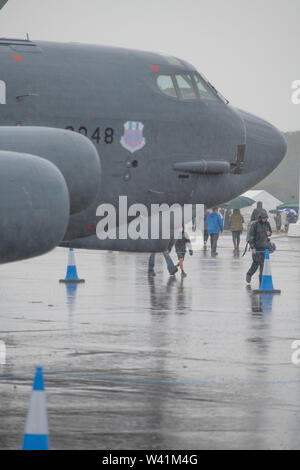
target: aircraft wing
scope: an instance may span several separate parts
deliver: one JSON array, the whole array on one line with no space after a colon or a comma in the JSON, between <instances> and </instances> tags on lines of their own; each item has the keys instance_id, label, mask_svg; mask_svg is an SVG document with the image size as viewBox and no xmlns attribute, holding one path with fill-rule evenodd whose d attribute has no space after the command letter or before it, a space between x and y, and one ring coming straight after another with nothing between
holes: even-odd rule
<instances>
[{"instance_id":1,"label":"aircraft wing","mask_svg":"<svg viewBox=\"0 0 300 470\"><path fill-rule=\"evenodd\" d=\"M0 0L0 10L3 8L8 1L9 0Z\"/></svg>"}]
</instances>

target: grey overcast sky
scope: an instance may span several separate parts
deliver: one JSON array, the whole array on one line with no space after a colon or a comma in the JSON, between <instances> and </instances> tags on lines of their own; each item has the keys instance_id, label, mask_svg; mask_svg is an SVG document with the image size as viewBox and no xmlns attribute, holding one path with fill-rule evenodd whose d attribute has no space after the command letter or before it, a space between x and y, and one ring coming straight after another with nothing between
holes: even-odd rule
<instances>
[{"instance_id":1,"label":"grey overcast sky","mask_svg":"<svg viewBox=\"0 0 300 470\"><path fill-rule=\"evenodd\" d=\"M291 85L294 80L300 80L300 0L115 0L10 0L0 13L0 37L25 38L28 31L31 40L45 40L63 42L80 42L118 46L164 53L184 59L196 66L230 101L234 105L258 115L268 120L284 131L300 130L300 106L291 103Z\"/></svg>"}]
</instances>

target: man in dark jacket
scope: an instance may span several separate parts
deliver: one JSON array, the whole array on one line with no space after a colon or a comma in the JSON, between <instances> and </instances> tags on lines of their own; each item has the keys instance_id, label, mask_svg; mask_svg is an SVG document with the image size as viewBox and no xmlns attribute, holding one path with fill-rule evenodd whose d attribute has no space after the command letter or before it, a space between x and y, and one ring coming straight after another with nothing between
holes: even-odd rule
<instances>
[{"instance_id":1,"label":"man in dark jacket","mask_svg":"<svg viewBox=\"0 0 300 470\"><path fill-rule=\"evenodd\" d=\"M183 262L185 257L186 251L186 247L188 247L189 253L191 257L193 254L193 250L191 244L190 239L188 235L185 231L184 226L181 227L182 237L176 240L175 245L175 249L178 257L178 261L179 261L176 267L180 267L182 277L186 277L187 276L183 268Z\"/></svg>"},{"instance_id":2,"label":"man in dark jacket","mask_svg":"<svg viewBox=\"0 0 300 470\"><path fill-rule=\"evenodd\" d=\"M249 242L252 253L253 262L246 276L246 282L250 283L253 276L259 267L260 270L259 279L261 285L265 254L265 252L269 245L270 240L269 239L272 233L271 227L268 221L268 215L266 211L262 209L259 215L258 220L252 224L250 231L249 238Z\"/></svg>"},{"instance_id":3,"label":"man in dark jacket","mask_svg":"<svg viewBox=\"0 0 300 470\"><path fill-rule=\"evenodd\" d=\"M257 201L257 206L253 211L251 216L251 220L250 220L251 222L256 221L257 221L261 211L262 211L263 207L263 205L261 201L259 201L258 203Z\"/></svg>"}]
</instances>

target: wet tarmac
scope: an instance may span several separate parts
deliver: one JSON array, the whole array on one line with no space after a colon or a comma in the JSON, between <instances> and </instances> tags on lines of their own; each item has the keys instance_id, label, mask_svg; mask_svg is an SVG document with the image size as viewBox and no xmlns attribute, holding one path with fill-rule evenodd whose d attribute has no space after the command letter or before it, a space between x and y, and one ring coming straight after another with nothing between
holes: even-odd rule
<instances>
[{"instance_id":1,"label":"wet tarmac","mask_svg":"<svg viewBox=\"0 0 300 470\"><path fill-rule=\"evenodd\" d=\"M281 296L254 295L246 288L245 274L251 262L250 255L237 257L233 255L231 237L226 235L220 239L217 258L211 258L210 251L204 252L199 242L199 250L185 261L186 278L169 278L162 255L157 255L156 278L147 279L147 254L76 251L77 269L87 283L69 287L58 282L65 275L68 251L60 247L41 258L0 266L0 340L7 346L5 364L0 365L0 449L19 449L21 445L35 366L44 366L51 449L300 449L300 366L292 363L292 343L300 338L300 241L281 236L275 240L278 250L271 258L274 287L282 290ZM258 275L251 286L258 288Z\"/></svg>"}]
</instances>

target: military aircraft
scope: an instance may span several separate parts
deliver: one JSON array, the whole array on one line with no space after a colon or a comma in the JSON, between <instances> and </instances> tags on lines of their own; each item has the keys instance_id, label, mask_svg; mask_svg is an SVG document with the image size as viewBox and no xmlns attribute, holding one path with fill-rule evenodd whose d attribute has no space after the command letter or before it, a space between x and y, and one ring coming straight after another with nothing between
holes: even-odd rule
<instances>
[{"instance_id":1,"label":"military aircraft","mask_svg":"<svg viewBox=\"0 0 300 470\"><path fill-rule=\"evenodd\" d=\"M202 203L211 207L232 199L249 189L268 175L281 162L286 152L286 143L279 131L266 121L233 107L193 66L181 59L158 54L105 46L58 43L2 38L0 44L0 263L29 257L45 252L57 245L83 248L140 251L163 251L166 240L99 239L95 233L98 220L97 207L104 202L118 208L119 195L127 196L128 205L139 203L150 209L151 204L191 204Z\"/></svg>"}]
</instances>

